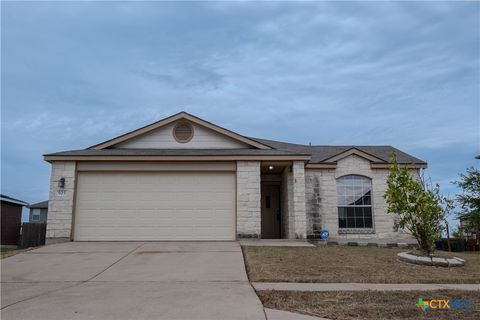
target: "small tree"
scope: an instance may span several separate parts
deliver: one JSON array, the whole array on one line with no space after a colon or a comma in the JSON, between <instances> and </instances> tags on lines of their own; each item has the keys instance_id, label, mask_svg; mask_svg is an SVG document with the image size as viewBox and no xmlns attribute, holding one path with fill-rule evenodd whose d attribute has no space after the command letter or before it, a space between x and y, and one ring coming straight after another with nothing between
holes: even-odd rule
<instances>
[{"instance_id":1,"label":"small tree","mask_svg":"<svg viewBox=\"0 0 480 320\"><path fill-rule=\"evenodd\" d=\"M480 219L480 171L472 167L467 169L466 174L460 174L460 181L453 182L462 189L463 193L457 196L457 200L460 204L462 211L458 217L461 218L465 225L464 226L466 229L475 230L477 239L479 239Z\"/></svg>"},{"instance_id":2,"label":"small tree","mask_svg":"<svg viewBox=\"0 0 480 320\"><path fill-rule=\"evenodd\" d=\"M387 182L387 190L384 196L388 206L387 211L392 214L396 214L400 217L395 223L397 228L404 228L410 231L417 241L421 250L428 255L434 254L435 246L435 241L441 237L441 234L444 229L443 223L445 220L444 207L450 206L449 200L440 195L439 185L432 186L426 183L422 177L417 178L412 175L412 171L405 167L400 167L393 152L390 156L390 172Z\"/></svg>"},{"instance_id":3,"label":"small tree","mask_svg":"<svg viewBox=\"0 0 480 320\"><path fill-rule=\"evenodd\" d=\"M448 197L444 197L444 207L443 207L445 222L445 228L447 237L447 241L448 251L450 252L452 251L450 237L450 229L448 221L448 218L454 208L454 200Z\"/></svg>"}]
</instances>

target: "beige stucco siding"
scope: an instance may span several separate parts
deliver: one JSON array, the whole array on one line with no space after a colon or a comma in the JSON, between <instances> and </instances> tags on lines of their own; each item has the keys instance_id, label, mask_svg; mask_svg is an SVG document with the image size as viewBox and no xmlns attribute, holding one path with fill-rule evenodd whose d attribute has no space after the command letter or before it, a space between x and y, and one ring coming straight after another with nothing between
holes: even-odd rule
<instances>
[{"instance_id":1,"label":"beige stucco siding","mask_svg":"<svg viewBox=\"0 0 480 320\"><path fill-rule=\"evenodd\" d=\"M194 131L193 137L188 143L180 143L176 141L172 133L176 123L172 123L170 124L134 138L130 140L117 144L112 148L126 148L139 149L143 148L162 149L227 149L250 148L247 144L240 142L202 126L196 124L192 124Z\"/></svg>"}]
</instances>

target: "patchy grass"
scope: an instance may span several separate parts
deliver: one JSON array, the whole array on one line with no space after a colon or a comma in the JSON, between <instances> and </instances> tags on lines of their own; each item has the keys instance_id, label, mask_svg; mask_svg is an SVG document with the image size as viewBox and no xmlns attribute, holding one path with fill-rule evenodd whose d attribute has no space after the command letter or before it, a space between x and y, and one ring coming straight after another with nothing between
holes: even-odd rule
<instances>
[{"instance_id":1,"label":"patchy grass","mask_svg":"<svg viewBox=\"0 0 480 320\"><path fill-rule=\"evenodd\" d=\"M23 252L30 250L32 249L30 248L21 249L17 248L0 248L1 252L0 250L1 254L0 259L3 259L17 254Z\"/></svg>"},{"instance_id":2,"label":"patchy grass","mask_svg":"<svg viewBox=\"0 0 480 320\"><path fill-rule=\"evenodd\" d=\"M453 255L467 260L465 267L455 268L450 268L416 265L399 262L396 256L398 252L408 251L408 249L367 247L334 246L310 247L267 247L243 246L243 250L250 282L287 282L366 283L480 283L480 253L453 253Z\"/></svg>"},{"instance_id":3,"label":"patchy grass","mask_svg":"<svg viewBox=\"0 0 480 320\"><path fill-rule=\"evenodd\" d=\"M366 320L375 319L434 319L438 320L457 319L477 319L480 312L480 292L440 290L442 291L391 291L387 292L375 291L320 292L271 291L258 291L257 293L265 307L300 313L332 319L348 320L353 319L362 319ZM469 299L469 309L459 309L437 310L430 309L425 312L415 306L419 298L426 300L435 299Z\"/></svg>"}]
</instances>

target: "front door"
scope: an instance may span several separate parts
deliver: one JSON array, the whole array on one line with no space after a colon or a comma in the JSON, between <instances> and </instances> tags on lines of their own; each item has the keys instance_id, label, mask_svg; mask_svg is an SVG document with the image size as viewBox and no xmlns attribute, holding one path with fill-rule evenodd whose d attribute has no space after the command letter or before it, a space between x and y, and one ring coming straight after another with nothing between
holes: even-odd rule
<instances>
[{"instance_id":1,"label":"front door","mask_svg":"<svg viewBox=\"0 0 480 320\"><path fill-rule=\"evenodd\" d=\"M277 239L281 237L281 228L280 199L280 193L278 185L263 185L261 192L261 237L264 239Z\"/></svg>"}]
</instances>

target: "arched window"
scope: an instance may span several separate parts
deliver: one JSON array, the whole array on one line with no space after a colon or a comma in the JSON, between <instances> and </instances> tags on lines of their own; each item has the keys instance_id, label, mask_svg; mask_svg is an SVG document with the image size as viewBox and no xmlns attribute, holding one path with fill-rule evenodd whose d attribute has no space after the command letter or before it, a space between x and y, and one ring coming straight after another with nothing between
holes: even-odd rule
<instances>
[{"instance_id":1,"label":"arched window","mask_svg":"<svg viewBox=\"0 0 480 320\"><path fill-rule=\"evenodd\" d=\"M350 175L337 178L337 193L338 205L339 227L341 229L369 229L373 228L372 209L372 202L371 198L372 192L372 186L371 179L361 176Z\"/></svg>"}]
</instances>

